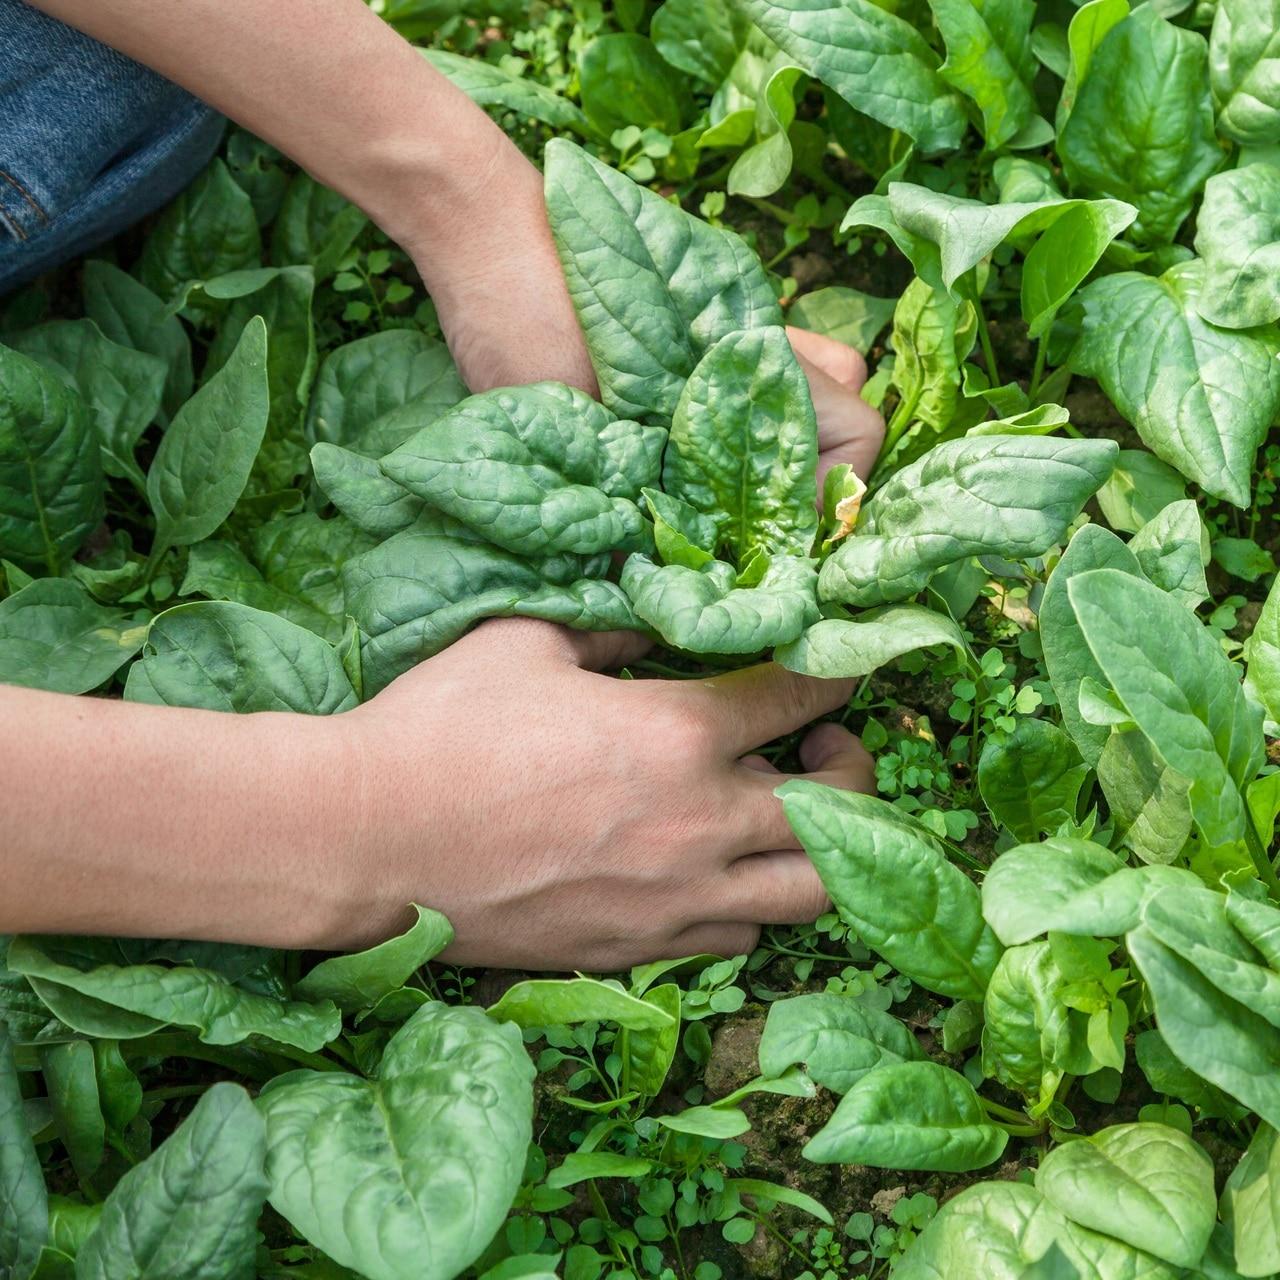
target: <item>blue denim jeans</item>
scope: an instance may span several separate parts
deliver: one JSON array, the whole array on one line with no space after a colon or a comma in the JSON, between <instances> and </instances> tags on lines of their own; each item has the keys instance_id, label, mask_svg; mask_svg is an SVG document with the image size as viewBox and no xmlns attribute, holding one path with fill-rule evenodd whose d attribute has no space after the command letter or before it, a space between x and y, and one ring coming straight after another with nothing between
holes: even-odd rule
<instances>
[{"instance_id":1,"label":"blue denim jeans","mask_svg":"<svg viewBox=\"0 0 1280 1280\"><path fill-rule=\"evenodd\" d=\"M225 123L215 111L151 70L17 0L0 0L0 295L108 239L178 194L212 157Z\"/></svg>"}]
</instances>

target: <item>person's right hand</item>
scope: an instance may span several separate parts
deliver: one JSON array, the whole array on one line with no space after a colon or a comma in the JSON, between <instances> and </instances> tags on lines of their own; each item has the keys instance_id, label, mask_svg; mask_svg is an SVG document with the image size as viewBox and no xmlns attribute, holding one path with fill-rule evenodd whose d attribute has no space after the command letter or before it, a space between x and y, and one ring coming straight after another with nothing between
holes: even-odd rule
<instances>
[{"instance_id":1,"label":"person's right hand","mask_svg":"<svg viewBox=\"0 0 1280 1280\"><path fill-rule=\"evenodd\" d=\"M741 954L753 948L762 923L809 922L827 908L821 882L789 829L773 791L780 779L749 752L845 703L854 682L815 680L769 664L701 680L622 680L597 674L639 656L646 642L633 634L586 634L534 620L488 621L449 649L403 675L369 703L329 722L344 737L356 778L350 782L353 806L365 815L349 866L347 923L327 945L354 948L388 936L403 924L408 901L443 911L457 932L445 957L459 963L551 970L614 970L652 959L698 953ZM869 757L855 737L832 723L810 732L800 751L809 776L833 786L868 790L873 784Z\"/></svg>"}]
</instances>

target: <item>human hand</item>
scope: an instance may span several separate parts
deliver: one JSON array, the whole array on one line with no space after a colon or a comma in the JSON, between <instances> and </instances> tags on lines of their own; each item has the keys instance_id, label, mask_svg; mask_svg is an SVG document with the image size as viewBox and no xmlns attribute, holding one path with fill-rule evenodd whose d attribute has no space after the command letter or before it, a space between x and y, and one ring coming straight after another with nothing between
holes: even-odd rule
<instances>
[{"instance_id":1,"label":"human hand","mask_svg":"<svg viewBox=\"0 0 1280 1280\"><path fill-rule=\"evenodd\" d=\"M646 642L632 634L588 634L532 620L487 622L449 649L405 674L369 703L332 721L358 777L356 808L366 816L347 864L345 926L327 945L352 948L386 936L402 921L406 903L416 900L445 912L457 933L446 957L459 963L518 968L612 970L660 957L698 953L741 954L754 947L761 923L809 922L827 908L821 883L783 817L770 766L747 752L845 703L854 682L816 680L767 664L699 681L617 680L597 673L638 656ZM800 747L807 775L833 786L871 790L871 760L856 738L838 725L813 728Z\"/></svg>"}]
</instances>

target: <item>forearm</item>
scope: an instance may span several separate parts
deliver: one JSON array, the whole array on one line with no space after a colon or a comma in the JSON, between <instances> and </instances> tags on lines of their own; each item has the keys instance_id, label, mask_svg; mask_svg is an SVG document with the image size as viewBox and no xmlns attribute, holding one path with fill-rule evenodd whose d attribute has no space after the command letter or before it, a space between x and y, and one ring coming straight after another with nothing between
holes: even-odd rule
<instances>
[{"instance_id":1,"label":"forearm","mask_svg":"<svg viewBox=\"0 0 1280 1280\"><path fill-rule=\"evenodd\" d=\"M0 685L0 845L3 849L4 886L0 896L0 933L35 932L203 938L281 946L317 946L339 933L356 837L350 817L360 812L357 770L349 768L333 721L278 714L232 715L44 693Z\"/></svg>"}]
</instances>

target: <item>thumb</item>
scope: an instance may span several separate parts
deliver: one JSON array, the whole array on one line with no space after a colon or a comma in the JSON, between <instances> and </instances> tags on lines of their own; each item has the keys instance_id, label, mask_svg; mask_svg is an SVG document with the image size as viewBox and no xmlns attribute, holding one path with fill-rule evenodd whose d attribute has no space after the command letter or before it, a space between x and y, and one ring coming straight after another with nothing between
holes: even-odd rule
<instances>
[{"instance_id":1,"label":"thumb","mask_svg":"<svg viewBox=\"0 0 1280 1280\"><path fill-rule=\"evenodd\" d=\"M874 764L871 756L856 736L838 724L827 722L817 726L805 737L800 747L800 758L811 779L838 788L874 793Z\"/></svg>"}]
</instances>

